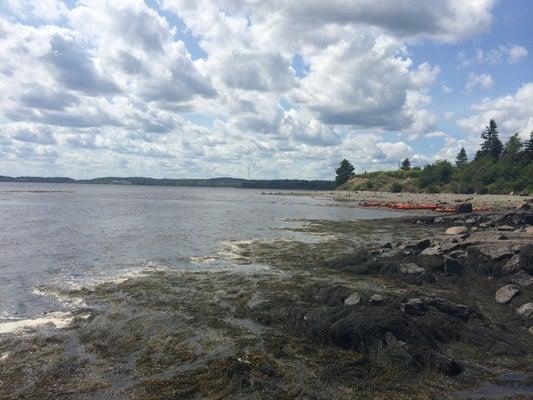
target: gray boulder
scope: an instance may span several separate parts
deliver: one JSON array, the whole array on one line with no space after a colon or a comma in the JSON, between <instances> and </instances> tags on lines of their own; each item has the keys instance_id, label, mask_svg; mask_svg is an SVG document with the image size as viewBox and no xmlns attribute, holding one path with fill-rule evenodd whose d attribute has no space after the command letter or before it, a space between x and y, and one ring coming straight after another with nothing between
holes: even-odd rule
<instances>
[{"instance_id":1,"label":"gray boulder","mask_svg":"<svg viewBox=\"0 0 533 400\"><path fill-rule=\"evenodd\" d=\"M533 315L533 302L528 302L519 307L515 310L517 314L523 317L528 318Z\"/></svg>"},{"instance_id":2,"label":"gray boulder","mask_svg":"<svg viewBox=\"0 0 533 400\"><path fill-rule=\"evenodd\" d=\"M434 298L423 298L423 302L433 307L442 312L457 318L467 320L473 312L471 308L465 305L453 302L449 300L442 298L436 297Z\"/></svg>"},{"instance_id":3,"label":"gray boulder","mask_svg":"<svg viewBox=\"0 0 533 400\"><path fill-rule=\"evenodd\" d=\"M453 226L455 227L450 227L444 232L448 235L454 235L463 234L467 232L468 231L467 227L463 226Z\"/></svg>"},{"instance_id":4,"label":"gray boulder","mask_svg":"<svg viewBox=\"0 0 533 400\"><path fill-rule=\"evenodd\" d=\"M520 290L518 286L512 284L508 284L498 289L495 295L495 299L497 303L503 304L507 303L512 300L512 298L519 294Z\"/></svg>"},{"instance_id":5,"label":"gray boulder","mask_svg":"<svg viewBox=\"0 0 533 400\"><path fill-rule=\"evenodd\" d=\"M425 273L425 268L421 267L414 263L407 263L405 264L401 264L400 267L400 272L406 274L414 274L421 275Z\"/></svg>"},{"instance_id":6,"label":"gray boulder","mask_svg":"<svg viewBox=\"0 0 533 400\"><path fill-rule=\"evenodd\" d=\"M359 305L361 302L361 297L359 293L355 292L354 292L344 300L344 304L347 305Z\"/></svg>"},{"instance_id":7,"label":"gray boulder","mask_svg":"<svg viewBox=\"0 0 533 400\"><path fill-rule=\"evenodd\" d=\"M513 284L518 285L523 287L527 287L533 285L533 276L522 270L520 270L509 278L509 281Z\"/></svg>"},{"instance_id":8,"label":"gray boulder","mask_svg":"<svg viewBox=\"0 0 533 400\"><path fill-rule=\"evenodd\" d=\"M369 300L369 305L383 305L385 302L385 297L381 295L377 294L373 295L372 295Z\"/></svg>"}]
</instances>

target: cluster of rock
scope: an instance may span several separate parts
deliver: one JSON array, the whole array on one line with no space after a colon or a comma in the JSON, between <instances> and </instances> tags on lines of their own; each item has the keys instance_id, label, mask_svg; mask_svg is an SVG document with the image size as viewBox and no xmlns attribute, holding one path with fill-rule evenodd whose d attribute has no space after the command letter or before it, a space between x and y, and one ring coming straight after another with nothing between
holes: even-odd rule
<instances>
[{"instance_id":1,"label":"cluster of rock","mask_svg":"<svg viewBox=\"0 0 533 400\"><path fill-rule=\"evenodd\" d=\"M425 275L433 279L442 276L482 275L490 277L503 284L495 293L495 301L500 304L512 303L516 305L516 313L527 319L533 316L533 270L533 226L533 212L521 211L494 216L483 216L479 215L466 217L456 216L449 218L450 222L464 221L465 225L452 226L446 229L445 234L413 242L401 243L395 245L389 244L385 248L377 250L365 265L374 272L395 273L407 275Z\"/></svg>"},{"instance_id":2,"label":"cluster of rock","mask_svg":"<svg viewBox=\"0 0 533 400\"><path fill-rule=\"evenodd\" d=\"M400 363L405 368L429 368L450 376L461 373L465 366L456 360L449 349L464 346L465 349L494 347L509 354L532 351L533 341L529 338L524 348L519 348L519 338L533 333L533 238L530 227L533 222L533 212L524 209L501 215L476 215L472 214L418 218L415 222L420 223L442 224L442 234L420 240L387 244L357 257L340 268L351 273L386 277L398 283L399 290L377 290L371 287L364 290L340 286L309 286L301 299L281 297L261 304L251 310L253 319L305 334L320 342L353 350L363 354L368 362ZM506 323L498 319L503 315Z\"/></svg>"}]
</instances>

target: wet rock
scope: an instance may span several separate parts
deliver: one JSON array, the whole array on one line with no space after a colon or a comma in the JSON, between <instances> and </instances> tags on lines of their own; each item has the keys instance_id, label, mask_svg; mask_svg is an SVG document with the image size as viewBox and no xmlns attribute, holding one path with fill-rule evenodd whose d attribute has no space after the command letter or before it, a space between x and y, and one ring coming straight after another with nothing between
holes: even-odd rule
<instances>
[{"instance_id":1,"label":"wet rock","mask_svg":"<svg viewBox=\"0 0 533 400\"><path fill-rule=\"evenodd\" d=\"M528 302L519 307L515 310L517 314L523 317L528 318L531 316L533 316L533 302Z\"/></svg>"},{"instance_id":2,"label":"wet rock","mask_svg":"<svg viewBox=\"0 0 533 400\"><path fill-rule=\"evenodd\" d=\"M424 298L423 302L429 305L434 307L438 310L454 317L462 319L467 320L473 312L471 308L465 305L456 303L449 300L442 298L436 297L434 298Z\"/></svg>"},{"instance_id":3,"label":"wet rock","mask_svg":"<svg viewBox=\"0 0 533 400\"><path fill-rule=\"evenodd\" d=\"M482 255L484 255L493 260L498 260L507 257L512 257L515 252L512 245L506 243L500 242L500 243L493 241L487 241L487 243L478 246L474 246L468 249L468 250L477 248Z\"/></svg>"},{"instance_id":4,"label":"wet rock","mask_svg":"<svg viewBox=\"0 0 533 400\"><path fill-rule=\"evenodd\" d=\"M415 248L422 251L431 246L431 240L426 238L427 239L424 239L419 241L415 244Z\"/></svg>"},{"instance_id":5,"label":"wet rock","mask_svg":"<svg viewBox=\"0 0 533 400\"><path fill-rule=\"evenodd\" d=\"M521 270L523 265L523 263L522 258L518 255L514 255L506 262L502 268L502 273L507 274L512 274L517 272Z\"/></svg>"},{"instance_id":6,"label":"wet rock","mask_svg":"<svg viewBox=\"0 0 533 400\"><path fill-rule=\"evenodd\" d=\"M468 231L467 227L463 226L455 226L447 229L445 233L448 235L454 235L463 234L467 232Z\"/></svg>"},{"instance_id":7,"label":"wet rock","mask_svg":"<svg viewBox=\"0 0 533 400\"><path fill-rule=\"evenodd\" d=\"M373 306L377 306L382 305L385 303L385 297L381 295L377 294L375 294L371 296L369 300L369 305Z\"/></svg>"},{"instance_id":8,"label":"wet rock","mask_svg":"<svg viewBox=\"0 0 533 400\"><path fill-rule=\"evenodd\" d=\"M502 225L495 228L499 231L514 231L515 229L514 227L507 225Z\"/></svg>"},{"instance_id":9,"label":"wet rock","mask_svg":"<svg viewBox=\"0 0 533 400\"><path fill-rule=\"evenodd\" d=\"M441 249L440 249L436 247L429 247L420 253L420 255L427 256L440 256L442 253Z\"/></svg>"},{"instance_id":10,"label":"wet rock","mask_svg":"<svg viewBox=\"0 0 533 400\"><path fill-rule=\"evenodd\" d=\"M401 264L400 267L400 272L406 274L416 274L420 275L425 273L425 268L421 267L414 263L407 263L405 264Z\"/></svg>"},{"instance_id":11,"label":"wet rock","mask_svg":"<svg viewBox=\"0 0 533 400\"><path fill-rule=\"evenodd\" d=\"M520 270L509 278L509 281L513 284L515 284L523 287L527 287L533 285L533 276L522 270Z\"/></svg>"},{"instance_id":12,"label":"wet rock","mask_svg":"<svg viewBox=\"0 0 533 400\"><path fill-rule=\"evenodd\" d=\"M473 208L471 203L460 203L462 204L458 204L455 208L455 212L458 213L471 213L473 210Z\"/></svg>"},{"instance_id":13,"label":"wet rock","mask_svg":"<svg viewBox=\"0 0 533 400\"><path fill-rule=\"evenodd\" d=\"M445 255L444 260L444 273L448 275L458 275L463 273L464 271L464 265L454 258Z\"/></svg>"},{"instance_id":14,"label":"wet rock","mask_svg":"<svg viewBox=\"0 0 533 400\"><path fill-rule=\"evenodd\" d=\"M464 222L468 225L472 225L477 223L477 219L473 218L469 218L471 219L468 219Z\"/></svg>"},{"instance_id":15,"label":"wet rock","mask_svg":"<svg viewBox=\"0 0 533 400\"><path fill-rule=\"evenodd\" d=\"M444 257L440 248L433 247L429 247L420 253L416 260L417 264L426 269L433 271L442 271L444 264Z\"/></svg>"},{"instance_id":16,"label":"wet rock","mask_svg":"<svg viewBox=\"0 0 533 400\"><path fill-rule=\"evenodd\" d=\"M526 244L528 245L519 246L518 251L520 255L522 268L526 271L531 274L533 274L533 244Z\"/></svg>"},{"instance_id":17,"label":"wet rock","mask_svg":"<svg viewBox=\"0 0 533 400\"><path fill-rule=\"evenodd\" d=\"M431 359L431 363L433 367L433 369L439 372L444 375L449 376L456 376L463 372L464 368L458 363L454 360L444 355L436 353L432 355Z\"/></svg>"},{"instance_id":18,"label":"wet rock","mask_svg":"<svg viewBox=\"0 0 533 400\"><path fill-rule=\"evenodd\" d=\"M494 222L490 221L485 221L487 222L480 223L479 226L481 228L489 228L493 226L494 226Z\"/></svg>"},{"instance_id":19,"label":"wet rock","mask_svg":"<svg viewBox=\"0 0 533 400\"><path fill-rule=\"evenodd\" d=\"M331 306L344 304L345 299L349 297L353 293L353 289L341 286L327 287L319 287L315 286L310 288L310 293L314 301L322 304L326 304Z\"/></svg>"},{"instance_id":20,"label":"wet rock","mask_svg":"<svg viewBox=\"0 0 533 400\"><path fill-rule=\"evenodd\" d=\"M358 305L360 304L362 299L360 294L356 292L354 292L344 300L344 304L347 305Z\"/></svg>"},{"instance_id":21,"label":"wet rock","mask_svg":"<svg viewBox=\"0 0 533 400\"><path fill-rule=\"evenodd\" d=\"M407 302L403 303L401 303L400 308L403 312L410 314L418 314L424 310L424 305L421 299L419 298L410 298Z\"/></svg>"},{"instance_id":22,"label":"wet rock","mask_svg":"<svg viewBox=\"0 0 533 400\"><path fill-rule=\"evenodd\" d=\"M495 295L495 299L497 303L503 304L507 303L512 300L512 298L519 294L520 290L518 286L512 284L508 284L498 289Z\"/></svg>"}]
</instances>

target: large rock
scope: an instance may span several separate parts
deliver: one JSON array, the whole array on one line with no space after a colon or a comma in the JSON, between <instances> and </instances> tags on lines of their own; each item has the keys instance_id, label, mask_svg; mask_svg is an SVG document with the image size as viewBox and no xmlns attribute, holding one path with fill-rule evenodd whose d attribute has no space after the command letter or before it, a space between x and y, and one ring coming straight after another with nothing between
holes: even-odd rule
<instances>
[{"instance_id":1,"label":"large rock","mask_svg":"<svg viewBox=\"0 0 533 400\"><path fill-rule=\"evenodd\" d=\"M470 203L463 203L456 205L455 210L456 213L471 213L473 210L472 204Z\"/></svg>"},{"instance_id":2,"label":"large rock","mask_svg":"<svg viewBox=\"0 0 533 400\"><path fill-rule=\"evenodd\" d=\"M487 241L489 242L476 246L472 246L478 249L480 253L488 257L493 260L499 260L506 257L511 257L514 255L515 251L512 244L507 243L503 242L491 241Z\"/></svg>"},{"instance_id":3,"label":"large rock","mask_svg":"<svg viewBox=\"0 0 533 400\"><path fill-rule=\"evenodd\" d=\"M445 256L444 261L444 273L448 275L458 275L463 273L464 271L464 265L454 258L447 256Z\"/></svg>"},{"instance_id":4,"label":"large rock","mask_svg":"<svg viewBox=\"0 0 533 400\"><path fill-rule=\"evenodd\" d=\"M444 257L442 253L442 249L435 247L429 247L420 253L416 260L417 265L418 265L432 271L442 271L444 264Z\"/></svg>"},{"instance_id":5,"label":"large rock","mask_svg":"<svg viewBox=\"0 0 533 400\"><path fill-rule=\"evenodd\" d=\"M467 227L463 226L455 226L447 229L445 233L448 235L454 235L463 234L467 232L468 231Z\"/></svg>"},{"instance_id":6,"label":"large rock","mask_svg":"<svg viewBox=\"0 0 533 400\"><path fill-rule=\"evenodd\" d=\"M361 299L362 299L360 294L356 292L354 292L348 297L344 300L344 304L347 305L358 305L361 303Z\"/></svg>"},{"instance_id":7,"label":"large rock","mask_svg":"<svg viewBox=\"0 0 533 400\"><path fill-rule=\"evenodd\" d=\"M516 311L517 314L523 317L528 318L531 316L533 316L533 302L528 302L517 308Z\"/></svg>"},{"instance_id":8,"label":"large rock","mask_svg":"<svg viewBox=\"0 0 533 400\"><path fill-rule=\"evenodd\" d=\"M400 267L400 272L406 274L412 274L421 275L425 273L425 268L421 267L414 263L407 263L405 264L401 264Z\"/></svg>"},{"instance_id":9,"label":"large rock","mask_svg":"<svg viewBox=\"0 0 533 400\"><path fill-rule=\"evenodd\" d=\"M507 274L512 274L522 270L523 264L523 259L519 256L521 255L515 254L517 255L512 256L504 265L502 268L502 273Z\"/></svg>"},{"instance_id":10,"label":"large rock","mask_svg":"<svg viewBox=\"0 0 533 400\"><path fill-rule=\"evenodd\" d=\"M495 297L496 302L503 304L507 303L512 300L513 297L520 293L520 290L518 286L513 284L509 284L504 286L497 290Z\"/></svg>"},{"instance_id":11,"label":"large rock","mask_svg":"<svg viewBox=\"0 0 533 400\"><path fill-rule=\"evenodd\" d=\"M438 310L454 317L462 319L467 320L473 312L471 308L465 305L456 303L449 300L442 298L436 297L434 298L424 298L423 301L429 305L434 307Z\"/></svg>"},{"instance_id":12,"label":"large rock","mask_svg":"<svg viewBox=\"0 0 533 400\"><path fill-rule=\"evenodd\" d=\"M377 294L373 295L372 295L369 300L369 305L375 306L378 305L383 305L385 301L385 297L381 295Z\"/></svg>"},{"instance_id":13,"label":"large rock","mask_svg":"<svg viewBox=\"0 0 533 400\"><path fill-rule=\"evenodd\" d=\"M419 298L409 298L407 302L403 303L401 303L400 307L403 312L410 314L418 314L424 310L424 305L421 299Z\"/></svg>"},{"instance_id":14,"label":"large rock","mask_svg":"<svg viewBox=\"0 0 533 400\"><path fill-rule=\"evenodd\" d=\"M522 270L520 270L509 278L509 281L513 284L515 284L523 287L527 287L533 285L533 276Z\"/></svg>"}]
</instances>

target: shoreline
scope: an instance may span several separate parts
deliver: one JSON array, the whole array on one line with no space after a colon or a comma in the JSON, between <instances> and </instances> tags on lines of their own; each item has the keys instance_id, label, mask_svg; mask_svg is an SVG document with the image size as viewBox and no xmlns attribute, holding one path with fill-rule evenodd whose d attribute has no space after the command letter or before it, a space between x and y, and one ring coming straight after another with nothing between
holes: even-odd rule
<instances>
[{"instance_id":1,"label":"shoreline","mask_svg":"<svg viewBox=\"0 0 533 400\"><path fill-rule=\"evenodd\" d=\"M349 203L370 202L392 202L415 203L434 203L452 207L460 203L471 203L474 208L481 208L488 207L492 212L516 209L517 206L525 202L533 202L533 196L490 194L462 194L440 193L435 194L421 193L408 193L404 192L400 193L365 191L314 191L304 192L292 191L290 192L277 192L263 193L267 195L292 196L305 196Z\"/></svg>"},{"instance_id":2,"label":"shoreline","mask_svg":"<svg viewBox=\"0 0 533 400\"><path fill-rule=\"evenodd\" d=\"M500 398L525 398L533 394L533 316L524 305L533 303L533 279L530 266L533 237L525 228L533 222L533 212L521 211L450 215L422 214L404 217L351 221L309 220L291 230L316 235L324 240L308 242L282 238L233 241L231 249L236 270L191 272L161 271L117 281L59 292L66 297L83 298L84 306L65 329L33 330L26 335L0 336L0 398L56 398L67 395L71 398L145 398L155 400L171 398L294 399L321 398L370 399L482 399L491 388L501 394ZM519 287L505 293L503 304L494 297L507 284ZM446 234L448 227L464 226L462 233ZM253 270L255 264L269 264L268 270Z\"/></svg>"}]
</instances>

